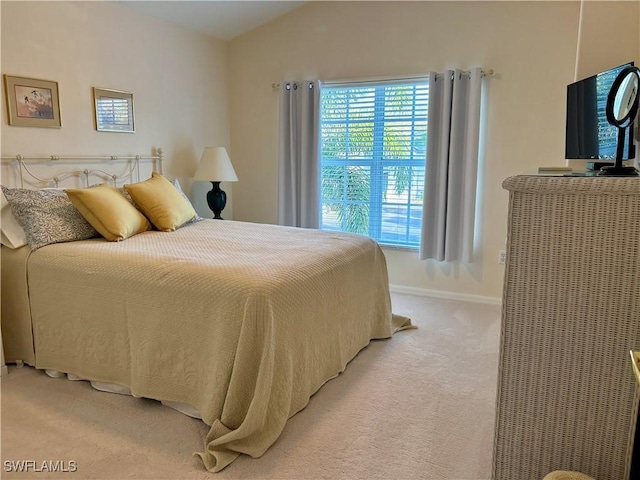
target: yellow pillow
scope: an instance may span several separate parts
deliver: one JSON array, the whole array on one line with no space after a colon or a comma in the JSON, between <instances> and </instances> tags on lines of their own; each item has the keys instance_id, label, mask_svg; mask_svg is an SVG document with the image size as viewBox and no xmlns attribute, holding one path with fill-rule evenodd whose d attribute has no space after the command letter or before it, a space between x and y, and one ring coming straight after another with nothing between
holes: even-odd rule
<instances>
[{"instance_id":1,"label":"yellow pillow","mask_svg":"<svg viewBox=\"0 0 640 480\"><path fill-rule=\"evenodd\" d=\"M66 193L71 202L87 221L106 239L110 241L120 241L139 233L152 229L151 225L145 216L134 207L117 188L107 184L103 184L93 188L81 189L65 189Z\"/></svg>"},{"instance_id":2,"label":"yellow pillow","mask_svg":"<svg viewBox=\"0 0 640 480\"><path fill-rule=\"evenodd\" d=\"M197 215L191 203L184 199L172 183L159 173L153 172L151 178L145 181L124 186L125 190L129 193L136 205L159 231L172 231L196 217Z\"/></svg>"}]
</instances>

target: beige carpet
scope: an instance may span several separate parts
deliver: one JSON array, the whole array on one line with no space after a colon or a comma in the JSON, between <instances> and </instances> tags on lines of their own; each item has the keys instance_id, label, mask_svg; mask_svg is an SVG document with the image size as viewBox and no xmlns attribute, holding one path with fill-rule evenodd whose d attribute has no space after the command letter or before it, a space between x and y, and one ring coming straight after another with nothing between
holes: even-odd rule
<instances>
[{"instance_id":1,"label":"beige carpet","mask_svg":"<svg viewBox=\"0 0 640 480\"><path fill-rule=\"evenodd\" d=\"M394 312L409 316L420 329L398 332L392 339L374 342L354 359L343 374L324 385L303 411L290 419L280 439L258 460L244 455L219 474L209 474L191 453L201 449L208 427L157 402L95 391L88 383L54 379L30 367L19 369L12 365L1 383L1 478L144 479L438 479L475 480L490 479L499 337L500 306L487 305L393 294ZM42 461L76 463L76 473L46 472L8 473L7 461L32 460L41 468Z\"/></svg>"}]
</instances>

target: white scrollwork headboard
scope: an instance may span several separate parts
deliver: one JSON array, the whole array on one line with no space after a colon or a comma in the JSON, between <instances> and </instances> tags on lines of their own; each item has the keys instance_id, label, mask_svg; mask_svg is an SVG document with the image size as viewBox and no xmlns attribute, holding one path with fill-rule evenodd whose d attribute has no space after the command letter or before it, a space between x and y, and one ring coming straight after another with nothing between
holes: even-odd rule
<instances>
[{"instance_id":1,"label":"white scrollwork headboard","mask_svg":"<svg viewBox=\"0 0 640 480\"><path fill-rule=\"evenodd\" d=\"M59 187L64 183L75 178L80 185L67 185L75 187L87 187L92 184L108 182L115 186L126 183L133 183L141 181L149 176L152 171L163 173L163 153L162 148L156 148L152 155L105 155L99 156L91 155L69 156L56 155L42 156L24 156L19 154L14 156L2 156L2 176L1 181L3 185L25 188L34 188Z\"/></svg>"}]
</instances>

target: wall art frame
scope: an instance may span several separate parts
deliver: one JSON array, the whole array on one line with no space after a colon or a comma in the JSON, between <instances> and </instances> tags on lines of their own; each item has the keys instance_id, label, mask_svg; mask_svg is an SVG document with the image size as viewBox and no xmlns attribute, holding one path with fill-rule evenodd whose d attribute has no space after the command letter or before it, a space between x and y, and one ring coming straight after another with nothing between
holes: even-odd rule
<instances>
[{"instance_id":1,"label":"wall art frame","mask_svg":"<svg viewBox=\"0 0 640 480\"><path fill-rule=\"evenodd\" d=\"M95 122L95 126L96 130L103 132L135 133L134 105L133 100L133 93L125 91L95 87L93 87Z\"/></svg>"},{"instance_id":2,"label":"wall art frame","mask_svg":"<svg viewBox=\"0 0 640 480\"><path fill-rule=\"evenodd\" d=\"M58 83L54 81L9 75L5 74L4 77L8 119L8 124L15 126L61 128L61 121Z\"/></svg>"}]
</instances>

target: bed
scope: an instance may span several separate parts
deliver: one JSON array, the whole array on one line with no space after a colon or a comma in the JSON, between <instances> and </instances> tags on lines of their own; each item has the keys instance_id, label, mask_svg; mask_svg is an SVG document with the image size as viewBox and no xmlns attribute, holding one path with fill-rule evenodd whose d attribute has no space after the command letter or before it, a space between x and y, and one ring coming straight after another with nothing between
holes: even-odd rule
<instances>
[{"instance_id":1,"label":"bed","mask_svg":"<svg viewBox=\"0 0 640 480\"><path fill-rule=\"evenodd\" d=\"M310 397L327 381L342 372L350 360L373 339L389 338L396 331L412 327L409 319L392 314L385 258L379 246L367 237L334 232L209 219L191 222L171 231L146 230L117 242L100 237L51 244L35 249L2 247L2 331L7 362L25 362L37 368L70 374L75 377L122 387L134 395L190 407L211 427L199 456L209 472L221 471L241 454L259 457L277 440L288 419L306 406Z\"/></svg>"}]
</instances>

